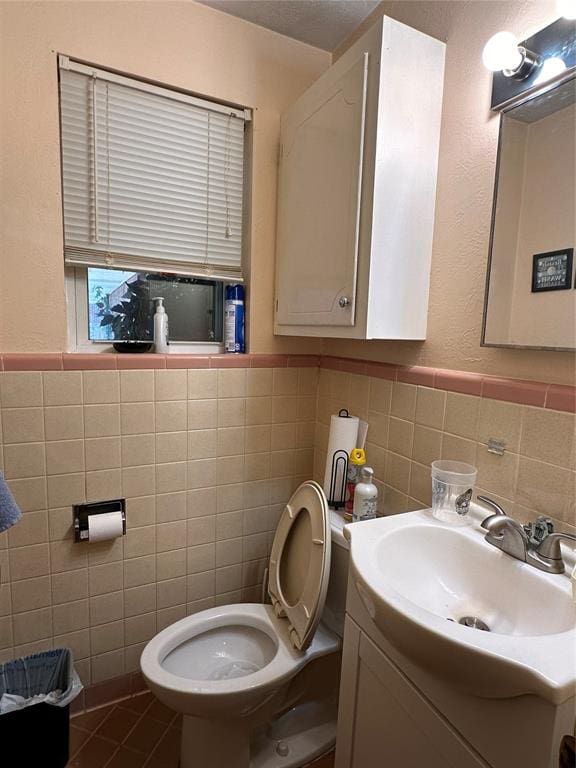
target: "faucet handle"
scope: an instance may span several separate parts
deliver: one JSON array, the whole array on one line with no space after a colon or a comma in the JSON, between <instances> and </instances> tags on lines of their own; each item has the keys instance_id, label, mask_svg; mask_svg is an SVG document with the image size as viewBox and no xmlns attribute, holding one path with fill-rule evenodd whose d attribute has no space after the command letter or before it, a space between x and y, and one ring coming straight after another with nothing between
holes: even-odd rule
<instances>
[{"instance_id":1,"label":"faucet handle","mask_svg":"<svg viewBox=\"0 0 576 768\"><path fill-rule=\"evenodd\" d=\"M477 500L492 508L493 510L493 514L483 520L481 524L482 528L488 528L485 524L492 517L498 516L502 516L507 517L507 516L503 508L496 502L492 499L488 497L483 495L477 496Z\"/></svg>"},{"instance_id":2,"label":"faucet handle","mask_svg":"<svg viewBox=\"0 0 576 768\"><path fill-rule=\"evenodd\" d=\"M539 516L536 520L525 524L524 529L528 538L529 543L535 547L539 546L543 540L547 538L550 534L554 533L554 525L551 519L544 516Z\"/></svg>"}]
</instances>

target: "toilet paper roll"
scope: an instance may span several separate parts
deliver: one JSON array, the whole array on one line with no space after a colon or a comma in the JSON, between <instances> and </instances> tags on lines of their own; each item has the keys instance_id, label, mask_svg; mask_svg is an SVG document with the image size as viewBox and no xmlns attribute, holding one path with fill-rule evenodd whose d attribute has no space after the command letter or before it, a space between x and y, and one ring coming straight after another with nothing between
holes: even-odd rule
<instances>
[{"instance_id":1,"label":"toilet paper roll","mask_svg":"<svg viewBox=\"0 0 576 768\"><path fill-rule=\"evenodd\" d=\"M333 486L335 490L334 499L330 499L331 478L332 480L333 456L338 451L345 451L347 457L357 445L359 422L358 417L350 416L342 416L338 414L331 416L327 455L324 482L324 491L329 501L343 502L345 491L341 493L342 486L345 490L345 477L343 478L344 468L341 463L337 466Z\"/></svg>"},{"instance_id":2,"label":"toilet paper roll","mask_svg":"<svg viewBox=\"0 0 576 768\"><path fill-rule=\"evenodd\" d=\"M121 511L116 511L90 515L88 517L88 539L89 543L100 541L113 539L123 535L123 523Z\"/></svg>"}]
</instances>

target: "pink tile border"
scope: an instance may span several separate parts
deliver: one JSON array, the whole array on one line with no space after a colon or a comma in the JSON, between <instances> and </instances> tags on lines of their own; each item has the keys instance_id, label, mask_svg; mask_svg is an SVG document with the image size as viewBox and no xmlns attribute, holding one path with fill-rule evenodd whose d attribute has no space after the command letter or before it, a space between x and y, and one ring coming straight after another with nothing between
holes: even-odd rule
<instances>
[{"instance_id":1,"label":"pink tile border","mask_svg":"<svg viewBox=\"0 0 576 768\"><path fill-rule=\"evenodd\" d=\"M431 368L424 366L408 366L351 358L342 358L334 356L285 354L198 355L176 354L167 355L145 354L129 354L17 353L8 353L0 356L0 371L105 370L228 368L317 367L407 383L504 401L576 413L576 386L553 384L482 375L478 373Z\"/></svg>"},{"instance_id":2,"label":"pink tile border","mask_svg":"<svg viewBox=\"0 0 576 768\"><path fill-rule=\"evenodd\" d=\"M71 715L77 715L92 709L135 696L149 690L142 676L138 671L104 681L86 686L71 705Z\"/></svg>"},{"instance_id":3,"label":"pink tile border","mask_svg":"<svg viewBox=\"0 0 576 768\"><path fill-rule=\"evenodd\" d=\"M551 384L548 388L546 399L545 407L551 409L571 412L576 413L576 387L572 387L568 386Z\"/></svg>"},{"instance_id":4,"label":"pink tile border","mask_svg":"<svg viewBox=\"0 0 576 768\"><path fill-rule=\"evenodd\" d=\"M47 353L43 354L5 354L2 356L3 360L3 369L6 371L41 371L62 370L63 366L61 353Z\"/></svg>"},{"instance_id":5,"label":"pink tile border","mask_svg":"<svg viewBox=\"0 0 576 768\"><path fill-rule=\"evenodd\" d=\"M546 399L546 393L549 385L544 383L489 377L484 377L482 385L482 397L528 405L544 407Z\"/></svg>"}]
</instances>

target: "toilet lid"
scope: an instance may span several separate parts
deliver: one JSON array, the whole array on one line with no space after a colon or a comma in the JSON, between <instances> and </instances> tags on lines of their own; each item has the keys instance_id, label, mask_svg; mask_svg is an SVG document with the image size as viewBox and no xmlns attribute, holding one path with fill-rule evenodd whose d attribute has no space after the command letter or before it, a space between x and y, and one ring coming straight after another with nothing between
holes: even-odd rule
<instances>
[{"instance_id":1,"label":"toilet lid","mask_svg":"<svg viewBox=\"0 0 576 768\"><path fill-rule=\"evenodd\" d=\"M277 616L288 620L290 641L297 650L305 650L311 642L324 607L330 570L331 536L328 504L323 489L311 480L300 485L286 506L278 524L270 556L268 592Z\"/></svg>"}]
</instances>

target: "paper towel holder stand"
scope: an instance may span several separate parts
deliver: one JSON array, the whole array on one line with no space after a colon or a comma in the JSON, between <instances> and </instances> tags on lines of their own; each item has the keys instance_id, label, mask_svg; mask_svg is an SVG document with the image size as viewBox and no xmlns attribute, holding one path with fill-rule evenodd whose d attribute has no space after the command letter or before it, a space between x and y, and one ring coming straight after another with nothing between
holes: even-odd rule
<instances>
[{"instance_id":1,"label":"paper towel holder stand","mask_svg":"<svg viewBox=\"0 0 576 768\"><path fill-rule=\"evenodd\" d=\"M74 542L83 542L88 541L88 520L89 516L100 514L120 511L122 516L122 534L126 536L126 523L125 498L98 502L85 503L73 505Z\"/></svg>"}]
</instances>

